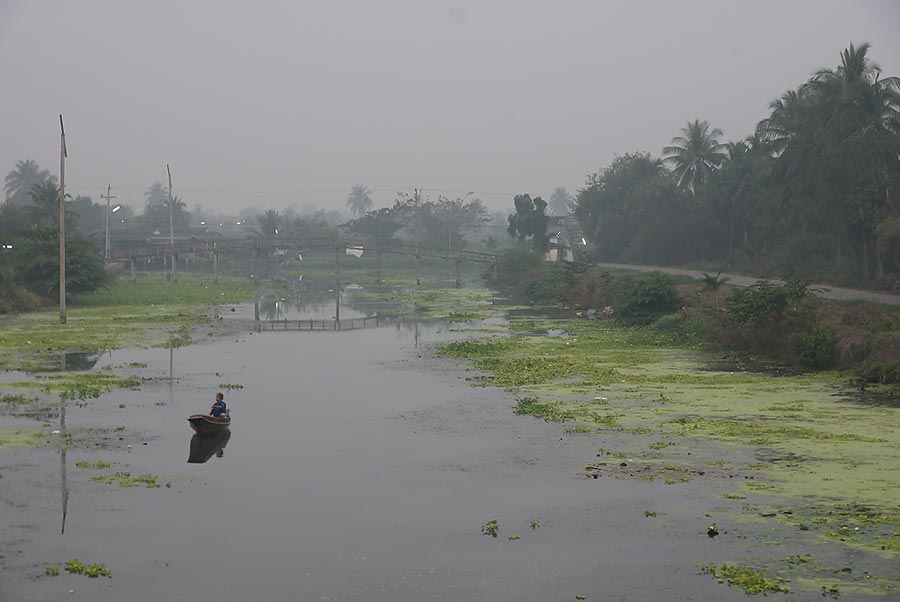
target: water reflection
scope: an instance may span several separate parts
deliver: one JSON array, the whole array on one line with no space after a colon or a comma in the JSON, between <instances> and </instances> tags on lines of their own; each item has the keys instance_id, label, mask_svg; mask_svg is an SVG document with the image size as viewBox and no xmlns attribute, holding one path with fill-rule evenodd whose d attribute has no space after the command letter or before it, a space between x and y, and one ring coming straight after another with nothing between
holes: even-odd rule
<instances>
[{"instance_id":1,"label":"water reflection","mask_svg":"<svg viewBox=\"0 0 900 602\"><path fill-rule=\"evenodd\" d=\"M204 435L194 434L191 439L188 463L205 463L214 455L219 458L223 457L225 448L231 437L230 429L209 435Z\"/></svg>"},{"instance_id":2,"label":"water reflection","mask_svg":"<svg viewBox=\"0 0 900 602\"><path fill-rule=\"evenodd\" d=\"M61 535L65 533L69 492L67 485L67 456L68 438L66 424L66 401L62 398L60 403L59 424L59 447L60 457L62 508Z\"/></svg>"}]
</instances>

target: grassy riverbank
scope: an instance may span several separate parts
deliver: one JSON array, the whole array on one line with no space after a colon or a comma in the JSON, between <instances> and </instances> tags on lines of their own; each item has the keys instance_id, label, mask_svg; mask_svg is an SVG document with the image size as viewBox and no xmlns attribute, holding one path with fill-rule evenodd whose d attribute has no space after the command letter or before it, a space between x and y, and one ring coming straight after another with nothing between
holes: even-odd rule
<instances>
[{"instance_id":1,"label":"grassy riverbank","mask_svg":"<svg viewBox=\"0 0 900 602\"><path fill-rule=\"evenodd\" d=\"M252 281L236 278L221 278L217 285L212 280L185 275L181 276L177 286L169 286L162 274L148 273L132 284L124 277L117 279L107 288L81 297L68 308L66 325L59 324L58 312L54 310L0 317L0 370L16 370L29 371L58 370L67 353L96 353L125 346L169 346L175 343L183 344L187 331L208 317L211 305L243 302L252 298L255 290Z\"/></svg>"},{"instance_id":2,"label":"grassy riverbank","mask_svg":"<svg viewBox=\"0 0 900 602\"><path fill-rule=\"evenodd\" d=\"M597 437L597 457L585 460L585 477L632 478L678 486L687 482L717 483L725 489L719 510L707 518L723 530L752 532L762 541L772 538L774 529L808 541L815 554L806 562L772 561L780 542L776 539L759 558L711 559L740 563L773 579L793 579L792 588L879 595L898 592L900 577L890 563L900 556L900 507L895 494L900 478L900 408L881 404L887 399L871 389L862 394L836 373L820 372L791 376L741 372L716 365L718 357L654 328L625 329L604 320L562 320L532 319L511 322L511 336L474 339L442 346L438 353L468 360L481 374L472 377L473 385L502 387L516 394L516 413L568 424L568 433ZM848 548L858 551L851 566L845 566Z\"/></svg>"}]
</instances>

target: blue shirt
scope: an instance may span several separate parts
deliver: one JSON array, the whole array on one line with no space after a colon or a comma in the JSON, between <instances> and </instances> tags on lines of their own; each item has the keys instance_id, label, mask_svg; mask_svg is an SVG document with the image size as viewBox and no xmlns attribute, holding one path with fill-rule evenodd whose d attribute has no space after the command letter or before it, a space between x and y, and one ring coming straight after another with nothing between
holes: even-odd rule
<instances>
[{"instance_id":1,"label":"blue shirt","mask_svg":"<svg viewBox=\"0 0 900 602\"><path fill-rule=\"evenodd\" d=\"M226 405L224 401L216 401L211 408L211 416L217 417L226 412Z\"/></svg>"}]
</instances>

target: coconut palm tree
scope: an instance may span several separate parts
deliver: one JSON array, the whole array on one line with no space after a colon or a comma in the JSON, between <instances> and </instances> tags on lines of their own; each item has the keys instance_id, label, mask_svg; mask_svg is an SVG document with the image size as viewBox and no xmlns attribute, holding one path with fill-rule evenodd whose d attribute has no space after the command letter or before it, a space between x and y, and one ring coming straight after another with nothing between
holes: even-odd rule
<instances>
[{"instance_id":1,"label":"coconut palm tree","mask_svg":"<svg viewBox=\"0 0 900 602\"><path fill-rule=\"evenodd\" d=\"M5 178L4 190L6 194L6 200L16 205L27 205L31 199L30 194L34 186L42 184L53 176L46 170L42 170L34 160L19 160L12 171Z\"/></svg>"},{"instance_id":2,"label":"coconut palm tree","mask_svg":"<svg viewBox=\"0 0 900 602\"><path fill-rule=\"evenodd\" d=\"M688 123L686 127L681 129L683 136L677 136L672 139L672 145L664 148L663 152L667 155L664 160L673 165L673 172L679 188L693 192L706 180L709 174L717 168L726 158L723 145L719 143L718 138L724 134L717 128L710 128L709 122L697 119Z\"/></svg>"},{"instance_id":3,"label":"coconut palm tree","mask_svg":"<svg viewBox=\"0 0 900 602\"><path fill-rule=\"evenodd\" d=\"M145 191L144 195L147 207L158 205L167 205L168 197L168 189L160 182L155 182Z\"/></svg>"},{"instance_id":4,"label":"coconut palm tree","mask_svg":"<svg viewBox=\"0 0 900 602\"><path fill-rule=\"evenodd\" d=\"M371 208L373 204L369 189L364 185L360 184L353 187L349 195L346 203L352 213L359 217L365 215Z\"/></svg>"},{"instance_id":5,"label":"coconut palm tree","mask_svg":"<svg viewBox=\"0 0 900 602\"><path fill-rule=\"evenodd\" d=\"M557 216L565 216L570 212L572 201L572 197L571 196L564 187L556 187L550 198L549 207L550 211L550 215Z\"/></svg>"},{"instance_id":6,"label":"coconut palm tree","mask_svg":"<svg viewBox=\"0 0 900 602\"><path fill-rule=\"evenodd\" d=\"M282 219L278 212L274 210L268 210L263 214L257 215L256 218L258 224L263 238L267 239L271 239L278 235Z\"/></svg>"},{"instance_id":7,"label":"coconut palm tree","mask_svg":"<svg viewBox=\"0 0 900 602\"><path fill-rule=\"evenodd\" d=\"M26 214L33 225L50 226L59 224L59 189L54 178L48 178L43 182L33 186L30 192L31 204L25 207ZM75 218L71 205L72 201L66 200L66 222L68 226L74 226Z\"/></svg>"}]
</instances>

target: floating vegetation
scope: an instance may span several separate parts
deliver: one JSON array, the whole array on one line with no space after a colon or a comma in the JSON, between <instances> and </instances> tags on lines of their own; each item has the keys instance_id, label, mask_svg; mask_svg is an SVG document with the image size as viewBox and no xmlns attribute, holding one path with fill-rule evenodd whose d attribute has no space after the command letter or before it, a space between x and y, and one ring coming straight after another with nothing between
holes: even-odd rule
<instances>
[{"instance_id":1,"label":"floating vegetation","mask_svg":"<svg viewBox=\"0 0 900 602\"><path fill-rule=\"evenodd\" d=\"M26 447L36 447L46 444L46 436L44 432L35 429L19 428L0 428L0 450L4 447L13 447L17 446Z\"/></svg>"},{"instance_id":2,"label":"floating vegetation","mask_svg":"<svg viewBox=\"0 0 900 602\"><path fill-rule=\"evenodd\" d=\"M482 534L496 538L498 537L499 530L500 528L498 520L490 520L481 526L481 530Z\"/></svg>"},{"instance_id":3,"label":"floating vegetation","mask_svg":"<svg viewBox=\"0 0 900 602\"><path fill-rule=\"evenodd\" d=\"M518 398L514 413L518 415L530 415L548 422L566 422L579 420L607 427L613 427L616 423L616 416L612 414L602 414L593 410L592 406L564 406L560 401L543 403L534 397ZM573 432L592 432L593 428L586 430L573 430Z\"/></svg>"},{"instance_id":4,"label":"floating vegetation","mask_svg":"<svg viewBox=\"0 0 900 602\"><path fill-rule=\"evenodd\" d=\"M41 388L47 393L56 393L63 399L71 400L80 399L97 398L102 394L114 389L121 388L136 389L140 387L141 381L136 377L119 377L107 374L88 372L86 373L70 373L62 375L54 375L49 377L49 382L44 384Z\"/></svg>"},{"instance_id":5,"label":"floating vegetation","mask_svg":"<svg viewBox=\"0 0 900 602\"><path fill-rule=\"evenodd\" d=\"M111 579L112 575L111 570L101 563L97 563L89 565L84 564L76 558L69 560L65 563L65 570L72 574L84 575L90 578L106 577Z\"/></svg>"},{"instance_id":6,"label":"floating vegetation","mask_svg":"<svg viewBox=\"0 0 900 602\"><path fill-rule=\"evenodd\" d=\"M127 471L125 472L118 472L113 474L92 476L90 480L95 482L116 485L120 487L138 487L143 486L147 488L159 488L158 477L152 474L134 475Z\"/></svg>"},{"instance_id":7,"label":"floating vegetation","mask_svg":"<svg viewBox=\"0 0 900 602\"><path fill-rule=\"evenodd\" d=\"M2 403L14 406L17 405L22 405L31 403L38 399L35 397L29 397L25 395L21 394L5 394L0 397L0 403Z\"/></svg>"},{"instance_id":8,"label":"floating vegetation","mask_svg":"<svg viewBox=\"0 0 900 602\"><path fill-rule=\"evenodd\" d=\"M46 576L50 576L54 577L59 576L60 572L60 567L57 565L51 565L44 568L44 573Z\"/></svg>"},{"instance_id":9,"label":"floating vegetation","mask_svg":"<svg viewBox=\"0 0 900 602\"><path fill-rule=\"evenodd\" d=\"M243 385L235 383L218 383L217 388L228 390L240 390L244 388Z\"/></svg>"},{"instance_id":10,"label":"floating vegetation","mask_svg":"<svg viewBox=\"0 0 900 602\"><path fill-rule=\"evenodd\" d=\"M536 530L540 525L539 521L537 519L533 518L530 521L530 527L532 530Z\"/></svg>"},{"instance_id":11,"label":"floating vegetation","mask_svg":"<svg viewBox=\"0 0 900 602\"><path fill-rule=\"evenodd\" d=\"M80 460L75 462L75 466L79 468L99 470L109 468L113 465L102 460L97 460L96 462L92 463L88 461Z\"/></svg>"},{"instance_id":12,"label":"floating vegetation","mask_svg":"<svg viewBox=\"0 0 900 602\"><path fill-rule=\"evenodd\" d=\"M748 594L765 594L769 592L777 592L786 593L790 591L788 586L784 585L784 580L778 577L770 579L762 573L749 568L724 563L720 565L712 563L706 565L700 564L701 573L712 575L719 583L723 583L740 588Z\"/></svg>"},{"instance_id":13,"label":"floating vegetation","mask_svg":"<svg viewBox=\"0 0 900 602\"><path fill-rule=\"evenodd\" d=\"M511 535L506 538L511 541L515 541L521 539L521 537L517 535Z\"/></svg>"}]
</instances>

